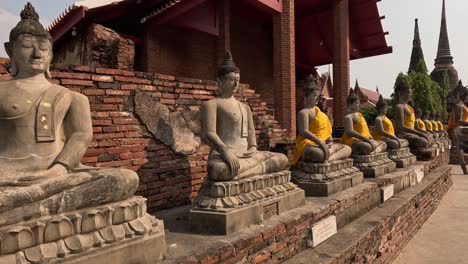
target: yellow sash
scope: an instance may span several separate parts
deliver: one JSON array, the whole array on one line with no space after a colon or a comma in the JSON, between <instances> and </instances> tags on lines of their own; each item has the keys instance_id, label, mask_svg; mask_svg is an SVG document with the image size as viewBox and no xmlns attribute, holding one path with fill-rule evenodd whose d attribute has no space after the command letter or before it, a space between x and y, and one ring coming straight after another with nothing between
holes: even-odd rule
<instances>
[{"instance_id":1,"label":"yellow sash","mask_svg":"<svg viewBox=\"0 0 468 264\"><path fill-rule=\"evenodd\" d=\"M390 119L389 119L385 116L384 115L383 125L384 131L389 134L393 136L395 135L394 127ZM373 136L375 140L382 140L386 137L381 136L378 132L374 126L374 131Z\"/></svg>"},{"instance_id":2,"label":"yellow sash","mask_svg":"<svg viewBox=\"0 0 468 264\"><path fill-rule=\"evenodd\" d=\"M362 114L358 112L359 118L359 119L355 124L354 122L353 128L356 132L367 138L370 138L370 134L368 126L366 121ZM341 143L351 146L356 139L357 141L357 138L346 135L348 134L344 134L341 138Z\"/></svg>"},{"instance_id":3,"label":"yellow sash","mask_svg":"<svg viewBox=\"0 0 468 264\"><path fill-rule=\"evenodd\" d=\"M311 122L309 124L308 130L322 141L325 141L332 136L332 128L331 123L327 115L320 110L316 105L314 109L316 113L315 119ZM308 145L316 145L316 143L303 137L299 135L296 139L296 147L294 155L291 164L295 165L300 158L303 152L304 148Z\"/></svg>"}]
</instances>

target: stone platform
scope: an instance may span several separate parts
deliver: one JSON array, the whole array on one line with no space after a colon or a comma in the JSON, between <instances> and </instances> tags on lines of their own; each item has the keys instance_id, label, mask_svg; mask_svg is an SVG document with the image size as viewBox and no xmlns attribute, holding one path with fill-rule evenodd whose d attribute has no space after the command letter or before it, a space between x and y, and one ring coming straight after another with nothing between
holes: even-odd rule
<instances>
[{"instance_id":1,"label":"stone platform","mask_svg":"<svg viewBox=\"0 0 468 264\"><path fill-rule=\"evenodd\" d=\"M427 219L436 209L440 201L453 184L449 166L443 166L425 176L421 183L403 191L352 223L339 230L337 234L317 247L306 250L284 262L288 264L315 264L321 263L325 264L340 263L390 263L399 253Z\"/></svg>"},{"instance_id":2,"label":"stone platform","mask_svg":"<svg viewBox=\"0 0 468 264\"><path fill-rule=\"evenodd\" d=\"M281 171L281 172L247 178L234 181L222 182L206 181L195 201L194 206L190 211L190 225L192 231L200 233L218 234L225 235L247 227L253 224L258 224L274 215L278 215L287 211L304 205L304 191L291 182L291 171Z\"/></svg>"},{"instance_id":3,"label":"stone platform","mask_svg":"<svg viewBox=\"0 0 468 264\"><path fill-rule=\"evenodd\" d=\"M388 152L382 152L384 153L379 153L368 155L353 155L352 157L354 161L353 165L363 172L365 178L373 178L378 177L385 174L393 171L396 169L396 165L393 161L388 158Z\"/></svg>"},{"instance_id":4,"label":"stone platform","mask_svg":"<svg viewBox=\"0 0 468 264\"><path fill-rule=\"evenodd\" d=\"M0 228L0 263L5 264L44 263L64 263L97 264L109 262L113 264L138 263L154 263L154 261L162 260L165 254L165 238L163 222L146 213L146 199L142 197L133 197L126 200L85 209L78 210L50 216L45 216Z\"/></svg>"},{"instance_id":5,"label":"stone platform","mask_svg":"<svg viewBox=\"0 0 468 264\"><path fill-rule=\"evenodd\" d=\"M396 163L397 168L405 168L415 163L417 159L416 156L411 153L409 148L402 148L398 149L387 149L388 157L391 160Z\"/></svg>"},{"instance_id":6,"label":"stone platform","mask_svg":"<svg viewBox=\"0 0 468 264\"><path fill-rule=\"evenodd\" d=\"M346 160L335 161L324 163L312 163L298 162L297 166L292 169L292 179L300 188L305 190L306 196L328 196L362 183L363 179L363 173L353 166L353 159L344 159Z\"/></svg>"},{"instance_id":7,"label":"stone platform","mask_svg":"<svg viewBox=\"0 0 468 264\"><path fill-rule=\"evenodd\" d=\"M363 183L327 197L305 197L305 205L279 215L275 215L259 224L251 226L227 235L204 235L190 231L189 218L190 207L186 206L157 212L156 217L164 220L166 229L166 240L168 248L164 263L281 263L309 248L319 249L331 241L338 242L328 249L330 254L320 255L326 261L331 253L338 258L347 260L338 263L355 263L349 258L353 254L374 254L378 244L379 248L388 246L384 242L389 239L386 232L393 229L384 226L387 222L398 223L399 227L411 228L415 226L414 221L421 224L437 203L451 183L449 171L446 166L440 166L436 169L431 165L440 161L436 160L431 162L422 162L415 165L423 167L425 175L420 183L404 190L382 204L382 195L380 183L366 181L379 179L366 179ZM392 221L383 220L366 217L381 208ZM410 209L408 214L402 216L401 221L394 222L406 210L386 209L386 205L396 203L398 208L404 206ZM358 227L364 224L366 233L360 233L363 229L352 226L362 219L366 219ZM342 257L340 252L348 248L354 250L361 240L359 251L346 252ZM376 229L367 229L369 224L378 225ZM407 238L415 232L411 230L405 237ZM293 258L290 263L302 263ZM422 204L415 206L418 200ZM411 196L411 203L406 201ZM391 237L397 237L393 232ZM394 239L396 243L402 241ZM317 263L311 258L312 263Z\"/></svg>"}]
</instances>

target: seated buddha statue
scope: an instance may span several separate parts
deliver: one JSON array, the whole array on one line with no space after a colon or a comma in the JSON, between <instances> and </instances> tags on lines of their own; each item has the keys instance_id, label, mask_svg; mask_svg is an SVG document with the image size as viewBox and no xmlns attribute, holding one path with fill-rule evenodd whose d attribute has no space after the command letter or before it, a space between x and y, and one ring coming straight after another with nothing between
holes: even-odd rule
<instances>
[{"instance_id":1,"label":"seated buddha statue","mask_svg":"<svg viewBox=\"0 0 468 264\"><path fill-rule=\"evenodd\" d=\"M441 115L438 111L436 114L435 112L435 120L437 124L439 131L445 132L444 133L446 138L447 136L447 131L446 133L445 128L441 120Z\"/></svg>"},{"instance_id":2,"label":"seated buddha statue","mask_svg":"<svg viewBox=\"0 0 468 264\"><path fill-rule=\"evenodd\" d=\"M220 92L218 97L204 103L201 110L201 128L203 140L212 148L208 160L208 177L212 180L223 181L227 181L281 171L287 167L289 163L287 158L284 154L262 151L257 151L255 127L251 111L249 107L235 99L234 95L239 89L240 71L233 61L231 53L227 51L223 64L218 68L217 75L217 81L219 86Z\"/></svg>"},{"instance_id":3,"label":"seated buddha statue","mask_svg":"<svg viewBox=\"0 0 468 264\"><path fill-rule=\"evenodd\" d=\"M426 132L426 127L425 122L421 119L422 115L422 113L421 109L417 108L416 107L415 114L415 128L416 130Z\"/></svg>"},{"instance_id":4,"label":"seated buddha statue","mask_svg":"<svg viewBox=\"0 0 468 264\"><path fill-rule=\"evenodd\" d=\"M373 137L375 140L384 141L387 145L387 149L397 149L405 147L408 147L409 143L406 139L400 139L396 137L392 121L386 116L387 111L388 107L381 94L379 100L376 105L377 115L375 120Z\"/></svg>"},{"instance_id":5,"label":"seated buddha statue","mask_svg":"<svg viewBox=\"0 0 468 264\"><path fill-rule=\"evenodd\" d=\"M440 134L434 129L437 129L433 127L433 124L430 118L431 111L427 110L425 111L424 111L421 118L424 122L426 128L426 132L430 134L435 140L439 140L440 136Z\"/></svg>"},{"instance_id":6,"label":"seated buddha statue","mask_svg":"<svg viewBox=\"0 0 468 264\"><path fill-rule=\"evenodd\" d=\"M316 85L312 75L308 75L306 78L306 83L304 91L305 98L304 109L298 112L297 117L298 135L296 139L296 149L292 161L293 166L299 161L317 163L325 163L323 162L345 159L351 156L351 147L337 143L333 143L332 136L332 126L328 117L318 106L320 97L322 90Z\"/></svg>"},{"instance_id":7,"label":"seated buddha statue","mask_svg":"<svg viewBox=\"0 0 468 264\"><path fill-rule=\"evenodd\" d=\"M454 96L455 98L451 108L452 110L448 123L447 131L455 146L461 146L465 152L468 151L468 144L465 142L468 137L468 129L466 129L468 126L468 88L461 86L461 81L460 84L456 89L456 93Z\"/></svg>"},{"instance_id":8,"label":"seated buddha statue","mask_svg":"<svg viewBox=\"0 0 468 264\"><path fill-rule=\"evenodd\" d=\"M431 122L433 131L438 134L438 137L443 140L445 140L445 133L443 130L443 128L441 129L437 120L436 119L436 112L431 112L429 115L429 121Z\"/></svg>"},{"instance_id":9,"label":"seated buddha statue","mask_svg":"<svg viewBox=\"0 0 468 264\"><path fill-rule=\"evenodd\" d=\"M355 94L353 89L350 89L350 93L347 99L347 102L349 114L346 115L344 119L344 127L345 131L341 138L341 143L350 146L354 155L367 155L375 153L379 153L384 152L387 148L386 142L381 141L377 141L373 139L371 135L366 121L363 115L359 111L360 100Z\"/></svg>"},{"instance_id":10,"label":"seated buddha statue","mask_svg":"<svg viewBox=\"0 0 468 264\"><path fill-rule=\"evenodd\" d=\"M407 78L402 75L400 75L397 80L395 86L395 97L396 105L394 110L395 112L395 126L396 134L398 138L402 138L408 140L410 148L417 149L424 149L433 144L433 138L428 134L422 131L415 128L415 122L416 118L414 109L407 103L412 99L412 91L410 82Z\"/></svg>"},{"instance_id":11,"label":"seated buddha statue","mask_svg":"<svg viewBox=\"0 0 468 264\"><path fill-rule=\"evenodd\" d=\"M122 200L131 197L138 187L139 181L138 175L134 171L123 169L101 169L82 166L80 162L92 140L92 128L90 108L87 97L61 86L49 82L46 77L50 77L49 66L52 59L52 37L39 22L39 17L29 2L21 13L21 21L10 31L9 40L5 45L7 53L11 60L11 80L0 82L0 146L0 224L7 224L10 216L22 220L43 215L50 215Z\"/></svg>"}]
</instances>

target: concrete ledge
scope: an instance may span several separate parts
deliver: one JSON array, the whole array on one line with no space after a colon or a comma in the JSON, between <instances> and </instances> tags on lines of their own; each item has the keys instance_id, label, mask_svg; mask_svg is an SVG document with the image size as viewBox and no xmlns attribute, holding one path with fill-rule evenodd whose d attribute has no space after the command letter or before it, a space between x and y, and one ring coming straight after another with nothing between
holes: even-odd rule
<instances>
[{"instance_id":1,"label":"concrete ledge","mask_svg":"<svg viewBox=\"0 0 468 264\"><path fill-rule=\"evenodd\" d=\"M304 190L306 196L329 196L336 193L343 191L349 188L357 185L363 182L363 173L358 171L357 173L340 178L331 180L327 182L318 182L304 181L293 176L292 179L293 182L298 185L298 187Z\"/></svg>"},{"instance_id":2,"label":"concrete ledge","mask_svg":"<svg viewBox=\"0 0 468 264\"><path fill-rule=\"evenodd\" d=\"M285 262L290 264L311 263L390 263L438 206L440 201L452 185L451 168L447 166L443 166L426 176L421 183L401 192L359 219L339 230L337 234L317 247L303 252Z\"/></svg>"}]
</instances>

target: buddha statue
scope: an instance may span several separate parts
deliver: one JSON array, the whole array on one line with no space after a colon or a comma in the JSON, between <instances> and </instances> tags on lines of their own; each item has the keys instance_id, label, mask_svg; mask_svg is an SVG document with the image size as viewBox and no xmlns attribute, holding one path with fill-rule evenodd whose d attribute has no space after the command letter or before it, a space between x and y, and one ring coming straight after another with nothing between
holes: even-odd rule
<instances>
[{"instance_id":1,"label":"buddha statue","mask_svg":"<svg viewBox=\"0 0 468 264\"><path fill-rule=\"evenodd\" d=\"M286 156L282 154L257 150L255 127L251 111L249 107L235 99L234 95L238 90L239 86L240 74L239 68L235 64L229 51L227 51L224 62L218 69L217 76L217 80L220 89L220 93L218 97L203 104L201 111L202 136L207 145L211 146L211 150L208 160L208 176L211 180L220 181L230 181L257 175L267 174L280 171L284 169L288 166L289 162Z\"/></svg>"},{"instance_id":2,"label":"buddha statue","mask_svg":"<svg viewBox=\"0 0 468 264\"><path fill-rule=\"evenodd\" d=\"M468 89L462 86L460 82L456 92L455 98L451 107L452 111L449 118L447 130L455 146L459 146L466 151L468 150L468 145L464 139L468 137L468 132L466 128L468 125Z\"/></svg>"},{"instance_id":3,"label":"buddha statue","mask_svg":"<svg viewBox=\"0 0 468 264\"><path fill-rule=\"evenodd\" d=\"M373 138L379 141L384 141L387 145L387 149L398 149L408 147L409 143L406 139L400 139L396 137L392 121L386 116L387 111L388 107L387 104L380 94L379 100L376 105L377 115L375 120Z\"/></svg>"},{"instance_id":4,"label":"buddha statue","mask_svg":"<svg viewBox=\"0 0 468 264\"><path fill-rule=\"evenodd\" d=\"M11 60L11 73L13 79L0 82L0 146L0 226L41 216L57 214L126 199L132 196L139 184L139 177L134 171L114 168L102 169L82 166L80 162L92 140L92 129L90 107L87 97L50 82L49 65L52 59L52 37L39 22L39 17L29 2L21 13L21 21L10 31L9 40L5 45L7 53Z\"/></svg>"},{"instance_id":5,"label":"buddha statue","mask_svg":"<svg viewBox=\"0 0 468 264\"><path fill-rule=\"evenodd\" d=\"M404 77L399 77L395 85L395 97L396 105L394 110L395 112L395 128L397 137L408 140L410 148L415 149L424 149L432 145L433 141L432 137L428 134L422 131L415 128L415 122L416 118L414 109L407 103L412 99L412 92L411 85L408 79Z\"/></svg>"},{"instance_id":6,"label":"buddha statue","mask_svg":"<svg viewBox=\"0 0 468 264\"><path fill-rule=\"evenodd\" d=\"M373 139L371 135L366 121L363 115L359 111L360 100L355 94L353 89L351 87L350 93L347 99L347 102L349 114L346 115L344 119L344 125L345 131L341 139L341 143L346 145L351 146L353 155L369 155L375 153L379 153L384 152L387 148L386 142L381 141L377 141Z\"/></svg>"},{"instance_id":7,"label":"buddha statue","mask_svg":"<svg viewBox=\"0 0 468 264\"><path fill-rule=\"evenodd\" d=\"M441 120L441 115L438 111L436 114L435 112L435 120L438 126L439 131L443 131L447 137L447 133L445 132L445 128Z\"/></svg>"},{"instance_id":8,"label":"buddha statue","mask_svg":"<svg viewBox=\"0 0 468 264\"><path fill-rule=\"evenodd\" d=\"M422 112L420 108L416 108L415 113L415 129L419 131L426 132L426 127L425 122L421 119L422 115Z\"/></svg>"},{"instance_id":9,"label":"buddha statue","mask_svg":"<svg viewBox=\"0 0 468 264\"><path fill-rule=\"evenodd\" d=\"M312 75L308 75L306 78L306 85L304 91L305 98L304 109L298 112L297 117L298 135L296 139L296 149L292 160L292 164L295 165L299 160L304 162L321 163L349 158L351 155L351 147L337 143L333 143L332 134L332 126L328 117L318 106L321 90L316 84Z\"/></svg>"},{"instance_id":10,"label":"buddha statue","mask_svg":"<svg viewBox=\"0 0 468 264\"><path fill-rule=\"evenodd\" d=\"M440 135L437 133L433 126L433 124L431 120L430 119L430 115L431 111L427 110L423 112L421 119L422 119L424 123L426 128L426 132L430 134L435 140L438 140Z\"/></svg>"},{"instance_id":11,"label":"buddha statue","mask_svg":"<svg viewBox=\"0 0 468 264\"><path fill-rule=\"evenodd\" d=\"M437 120L436 121L436 116L437 116L436 112L431 112L429 115L429 121L430 121L432 126L433 132L437 134L439 139L440 138L442 141L446 141L445 133L443 130L443 128L441 129Z\"/></svg>"}]
</instances>

